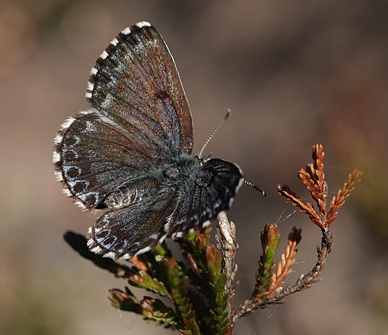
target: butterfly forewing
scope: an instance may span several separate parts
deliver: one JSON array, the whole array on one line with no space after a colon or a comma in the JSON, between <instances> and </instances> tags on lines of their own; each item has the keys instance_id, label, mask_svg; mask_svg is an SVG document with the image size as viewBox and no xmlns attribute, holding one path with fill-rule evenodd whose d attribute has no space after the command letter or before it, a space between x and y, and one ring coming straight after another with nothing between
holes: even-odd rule
<instances>
[{"instance_id":1,"label":"butterfly forewing","mask_svg":"<svg viewBox=\"0 0 388 335\"><path fill-rule=\"evenodd\" d=\"M150 24L142 23L123 30L111 43L107 49L98 59L95 66L92 70L86 96L96 109L129 132L135 137L140 136L141 140L149 143L154 152L160 155L171 155L175 156L182 153L191 153L193 140L192 121L189 106L173 58L159 33ZM160 147L161 151L156 152L154 142Z\"/></svg>"},{"instance_id":2,"label":"butterfly forewing","mask_svg":"<svg viewBox=\"0 0 388 335\"><path fill-rule=\"evenodd\" d=\"M154 167L156 174L159 167L181 153L190 153L192 146L192 124L191 115L185 94L175 64L169 51L161 37L151 25L143 23L125 29L111 42L106 50L101 54L92 70L86 96L96 109L89 110L85 115L77 115L66 121L56 140L56 149L53 157L57 168L56 177L64 182L66 194L74 198L80 206L87 208L96 208L109 194L129 179L142 178L144 173L152 175Z\"/></svg>"}]
</instances>

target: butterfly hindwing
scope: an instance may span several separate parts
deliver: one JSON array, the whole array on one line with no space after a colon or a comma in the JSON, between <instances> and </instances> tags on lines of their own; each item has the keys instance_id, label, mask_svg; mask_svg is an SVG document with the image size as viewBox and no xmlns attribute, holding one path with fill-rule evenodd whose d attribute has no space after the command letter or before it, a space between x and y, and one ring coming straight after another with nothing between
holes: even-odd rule
<instances>
[{"instance_id":1,"label":"butterfly hindwing","mask_svg":"<svg viewBox=\"0 0 388 335\"><path fill-rule=\"evenodd\" d=\"M165 218L171 213L171 194L167 193L158 198L154 197L143 201L135 203L127 207L107 212L101 216L89 230L87 237L89 247L92 251L105 257L129 259L135 255L146 252L157 245L167 234L165 224Z\"/></svg>"}]
</instances>

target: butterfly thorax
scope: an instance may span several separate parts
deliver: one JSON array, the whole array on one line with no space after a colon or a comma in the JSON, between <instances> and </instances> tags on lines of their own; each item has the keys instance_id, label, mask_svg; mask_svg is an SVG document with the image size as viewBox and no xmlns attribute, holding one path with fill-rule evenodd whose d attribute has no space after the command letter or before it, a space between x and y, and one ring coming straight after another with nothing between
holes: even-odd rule
<instances>
[{"instance_id":1,"label":"butterfly thorax","mask_svg":"<svg viewBox=\"0 0 388 335\"><path fill-rule=\"evenodd\" d=\"M179 184L181 181L186 180L191 176L199 169L201 165L201 161L198 156L193 156L186 154L182 154L175 160L166 166L164 168L163 177L167 179L174 184L177 183Z\"/></svg>"},{"instance_id":2,"label":"butterfly thorax","mask_svg":"<svg viewBox=\"0 0 388 335\"><path fill-rule=\"evenodd\" d=\"M122 184L113 191L101 202L97 208L121 208L143 201L152 197L157 197L170 192L174 192L183 182L188 180L193 177L200 168L201 164L201 159L196 156L192 156L184 154L169 162L161 162L149 170L143 175L139 175L137 178L131 179Z\"/></svg>"}]
</instances>

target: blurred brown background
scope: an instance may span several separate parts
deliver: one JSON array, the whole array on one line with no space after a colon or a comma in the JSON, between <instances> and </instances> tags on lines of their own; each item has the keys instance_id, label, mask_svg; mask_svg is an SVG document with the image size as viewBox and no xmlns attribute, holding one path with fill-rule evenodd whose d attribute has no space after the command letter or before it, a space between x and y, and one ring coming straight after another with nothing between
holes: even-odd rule
<instances>
[{"instance_id":1,"label":"blurred brown background","mask_svg":"<svg viewBox=\"0 0 388 335\"><path fill-rule=\"evenodd\" d=\"M148 0L134 1L19 0L2 2L0 16L0 201L1 205L0 244L0 334L170 334L171 331L146 325L139 317L113 309L107 299L108 289L126 285L81 258L64 243L62 236L67 229L85 233L96 217L79 209L61 193L61 187L53 178L52 153L54 136L66 117L88 107L84 97L89 72L96 59L116 34L125 27L142 20L150 21L163 35L176 61L192 108L195 133L195 153L199 150L230 107L233 114L207 148L207 153L236 162L244 171L246 179L264 188L269 195L265 198L249 187L242 188L228 216L236 222L240 248L238 256L240 288L236 304L251 294L260 251L259 234L266 221L278 222L284 239L293 225L303 228L303 237L290 283L313 266L320 237L318 229L276 194L276 185L286 183L309 200L309 196L297 177L297 171L311 161L311 146L316 143L323 143L326 154L325 166L329 189L334 195L355 167L365 172L363 180L350 197L333 225L334 244L320 283L311 289L289 297L287 303L258 312L238 324L234 334L388 334L388 254L387 176L388 74L388 4L387 0L365 1L350 0L304 1L277 0L205 1Z\"/></svg>"}]
</instances>

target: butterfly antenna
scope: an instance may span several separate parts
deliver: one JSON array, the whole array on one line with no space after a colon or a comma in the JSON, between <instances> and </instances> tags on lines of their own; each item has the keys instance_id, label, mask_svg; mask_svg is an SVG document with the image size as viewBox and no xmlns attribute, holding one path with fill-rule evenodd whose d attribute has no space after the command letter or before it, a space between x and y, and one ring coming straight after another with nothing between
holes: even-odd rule
<instances>
[{"instance_id":1,"label":"butterfly antenna","mask_svg":"<svg viewBox=\"0 0 388 335\"><path fill-rule=\"evenodd\" d=\"M266 192L261 188L248 181L244 179L244 182L248 185L252 187L258 191L264 196L266 196Z\"/></svg>"},{"instance_id":2,"label":"butterfly antenna","mask_svg":"<svg viewBox=\"0 0 388 335\"><path fill-rule=\"evenodd\" d=\"M212 139L218 131L219 129L228 118L230 115L232 110L228 109L226 114L222 121L221 121L210 136L205 143L202 148L199 154L200 157L202 157L202 154L204 150L208 144Z\"/></svg>"}]
</instances>

